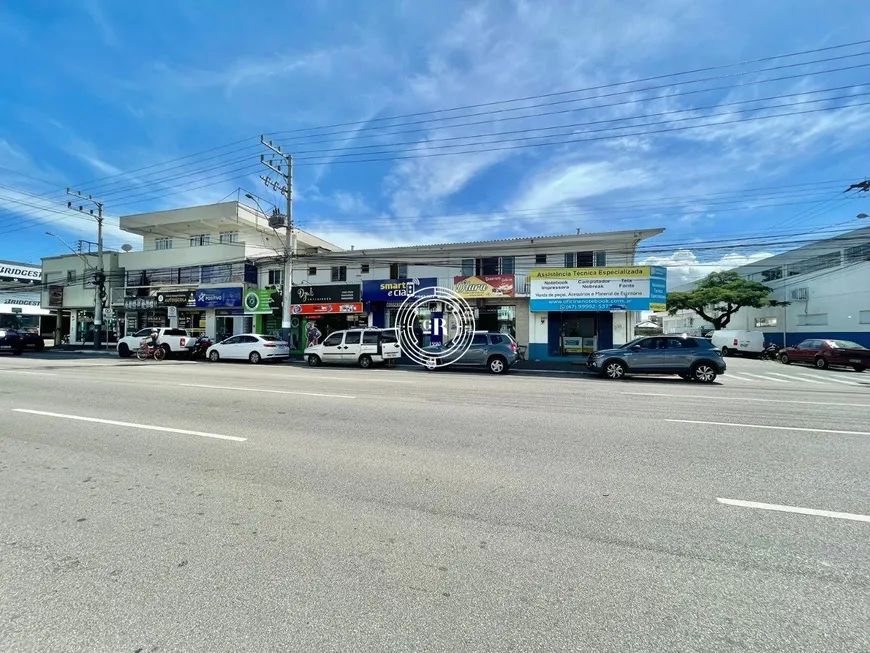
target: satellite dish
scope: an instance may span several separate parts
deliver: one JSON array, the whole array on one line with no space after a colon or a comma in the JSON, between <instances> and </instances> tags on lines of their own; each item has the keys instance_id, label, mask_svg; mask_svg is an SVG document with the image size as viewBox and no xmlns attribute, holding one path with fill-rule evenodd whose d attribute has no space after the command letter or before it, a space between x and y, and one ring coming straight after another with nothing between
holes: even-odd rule
<instances>
[{"instance_id":1,"label":"satellite dish","mask_svg":"<svg viewBox=\"0 0 870 653\"><path fill-rule=\"evenodd\" d=\"M120 248L125 252L129 252L133 250L133 246L129 244L125 244Z\"/></svg>"}]
</instances>

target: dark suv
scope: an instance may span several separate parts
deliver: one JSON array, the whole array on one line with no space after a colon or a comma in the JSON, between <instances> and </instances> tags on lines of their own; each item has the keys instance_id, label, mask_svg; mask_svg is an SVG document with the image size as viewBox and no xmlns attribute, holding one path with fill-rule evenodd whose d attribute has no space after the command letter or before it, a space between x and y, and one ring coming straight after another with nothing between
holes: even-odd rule
<instances>
[{"instance_id":1,"label":"dark suv","mask_svg":"<svg viewBox=\"0 0 870 653\"><path fill-rule=\"evenodd\" d=\"M611 379L621 379L628 373L643 374L670 374L677 375L687 380L711 384L718 376L726 372L726 364L717 348L707 338L672 335L638 338L617 348L595 351L588 358L587 365L589 369Z\"/></svg>"}]
</instances>

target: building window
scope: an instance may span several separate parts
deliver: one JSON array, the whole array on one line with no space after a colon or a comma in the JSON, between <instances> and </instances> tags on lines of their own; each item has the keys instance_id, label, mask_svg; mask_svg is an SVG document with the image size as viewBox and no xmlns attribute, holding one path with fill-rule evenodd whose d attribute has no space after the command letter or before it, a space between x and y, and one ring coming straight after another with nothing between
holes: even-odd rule
<instances>
[{"instance_id":1,"label":"building window","mask_svg":"<svg viewBox=\"0 0 870 653\"><path fill-rule=\"evenodd\" d=\"M581 268L594 266L594 253L591 251L586 251L582 252L577 252L576 257L576 267Z\"/></svg>"},{"instance_id":2,"label":"building window","mask_svg":"<svg viewBox=\"0 0 870 653\"><path fill-rule=\"evenodd\" d=\"M487 275L510 274L514 274L515 270L515 257L487 257L475 259L462 259L462 276Z\"/></svg>"},{"instance_id":3,"label":"building window","mask_svg":"<svg viewBox=\"0 0 870 653\"><path fill-rule=\"evenodd\" d=\"M227 231L225 232L220 232L219 236L219 240L221 244L228 244L237 243L239 234L238 231Z\"/></svg>"},{"instance_id":4,"label":"building window","mask_svg":"<svg viewBox=\"0 0 870 653\"><path fill-rule=\"evenodd\" d=\"M569 268L575 268L575 257L574 253L566 253L564 256L564 267Z\"/></svg>"},{"instance_id":5,"label":"building window","mask_svg":"<svg viewBox=\"0 0 870 653\"><path fill-rule=\"evenodd\" d=\"M844 263L853 263L870 260L870 243L860 245L848 248L844 250Z\"/></svg>"},{"instance_id":6,"label":"building window","mask_svg":"<svg viewBox=\"0 0 870 653\"><path fill-rule=\"evenodd\" d=\"M268 270L268 285L273 286L281 285L282 281L282 270L278 269Z\"/></svg>"},{"instance_id":7,"label":"building window","mask_svg":"<svg viewBox=\"0 0 870 653\"><path fill-rule=\"evenodd\" d=\"M461 264L461 276L473 276L475 273L475 259L462 259Z\"/></svg>"},{"instance_id":8,"label":"building window","mask_svg":"<svg viewBox=\"0 0 870 653\"><path fill-rule=\"evenodd\" d=\"M515 257L511 256L512 257L501 257L500 274L514 274L515 268Z\"/></svg>"},{"instance_id":9,"label":"building window","mask_svg":"<svg viewBox=\"0 0 870 653\"><path fill-rule=\"evenodd\" d=\"M178 269L178 284L189 284L191 285L200 283L200 268L197 266L191 266L187 267L183 267Z\"/></svg>"},{"instance_id":10,"label":"building window","mask_svg":"<svg viewBox=\"0 0 870 653\"><path fill-rule=\"evenodd\" d=\"M347 281L347 266L333 266L331 269L331 281L335 282L340 281Z\"/></svg>"},{"instance_id":11,"label":"building window","mask_svg":"<svg viewBox=\"0 0 870 653\"><path fill-rule=\"evenodd\" d=\"M189 247L206 246L210 244L210 234L198 234L190 237L189 242Z\"/></svg>"},{"instance_id":12,"label":"building window","mask_svg":"<svg viewBox=\"0 0 870 653\"><path fill-rule=\"evenodd\" d=\"M536 254L535 257L535 264L538 265L543 265L547 263L547 255L545 254Z\"/></svg>"},{"instance_id":13,"label":"building window","mask_svg":"<svg viewBox=\"0 0 870 653\"><path fill-rule=\"evenodd\" d=\"M172 249L173 242L172 239L173 238L166 237L162 238L155 239L155 246L156 250L165 250Z\"/></svg>"},{"instance_id":14,"label":"building window","mask_svg":"<svg viewBox=\"0 0 870 653\"><path fill-rule=\"evenodd\" d=\"M368 274L370 271L370 265L368 264L361 264L360 269L361 274Z\"/></svg>"},{"instance_id":15,"label":"building window","mask_svg":"<svg viewBox=\"0 0 870 653\"><path fill-rule=\"evenodd\" d=\"M761 282L765 283L777 280L782 279L783 273L782 267L780 266L778 267L772 268L764 271L760 273L761 278Z\"/></svg>"},{"instance_id":16,"label":"building window","mask_svg":"<svg viewBox=\"0 0 870 653\"><path fill-rule=\"evenodd\" d=\"M391 263L389 269L390 279L403 279L407 278L408 270L407 263Z\"/></svg>"},{"instance_id":17,"label":"building window","mask_svg":"<svg viewBox=\"0 0 870 653\"><path fill-rule=\"evenodd\" d=\"M73 284L77 282L77 272L74 270L69 270L71 271L67 271L67 283L69 284Z\"/></svg>"},{"instance_id":18,"label":"building window","mask_svg":"<svg viewBox=\"0 0 870 653\"><path fill-rule=\"evenodd\" d=\"M870 324L870 310L864 310L859 312L859 324Z\"/></svg>"},{"instance_id":19,"label":"building window","mask_svg":"<svg viewBox=\"0 0 870 653\"><path fill-rule=\"evenodd\" d=\"M814 257L788 266L788 276L795 276L801 274L806 274L832 268L837 267L841 264L841 253L839 251Z\"/></svg>"},{"instance_id":20,"label":"building window","mask_svg":"<svg viewBox=\"0 0 870 653\"><path fill-rule=\"evenodd\" d=\"M828 323L828 317L827 313L822 313L818 314L799 314L797 317L798 326L826 326Z\"/></svg>"},{"instance_id":21,"label":"building window","mask_svg":"<svg viewBox=\"0 0 870 653\"><path fill-rule=\"evenodd\" d=\"M312 266L313 267L308 267L307 272L308 276L315 276L317 273L317 268Z\"/></svg>"},{"instance_id":22,"label":"building window","mask_svg":"<svg viewBox=\"0 0 870 653\"><path fill-rule=\"evenodd\" d=\"M482 275L495 275L499 274L499 257L487 257L485 258L478 259L478 267L477 274Z\"/></svg>"},{"instance_id":23,"label":"building window","mask_svg":"<svg viewBox=\"0 0 870 653\"><path fill-rule=\"evenodd\" d=\"M606 251L595 251L595 267L605 267L607 263L606 262Z\"/></svg>"},{"instance_id":24,"label":"building window","mask_svg":"<svg viewBox=\"0 0 870 653\"><path fill-rule=\"evenodd\" d=\"M755 327L758 328L775 327L777 324L777 317L759 317L755 319Z\"/></svg>"}]
</instances>

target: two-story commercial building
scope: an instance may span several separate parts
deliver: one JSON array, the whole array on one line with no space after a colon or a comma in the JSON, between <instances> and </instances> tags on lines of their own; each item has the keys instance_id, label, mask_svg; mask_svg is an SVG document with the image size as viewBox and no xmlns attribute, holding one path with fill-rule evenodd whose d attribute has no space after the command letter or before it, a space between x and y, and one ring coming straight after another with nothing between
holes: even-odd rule
<instances>
[{"instance_id":1,"label":"two-story commercial building","mask_svg":"<svg viewBox=\"0 0 870 653\"><path fill-rule=\"evenodd\" d=\"M641 230L348 251L300 250L294 260L293 281L293 340L297 353L304 345L307 322L316 323L321 334L358 325L394 327L397 311L407 296L420 288L437 286L451 289L474 306L477 329L507 332L527 348L530 360L564 360L573 356L581 357L593 349L627 341L640 312L662 307L665 290L664 270L633 266L638 243L665 230ZM265 265L260 270L260 285L279 269L277 264ZM423 307L419 319L427 319Z\"/></svg>"},{"instance_id":2,"label":"two-story commercial building","mask_svg":"<svg viewBox=\"0 0 870 653\"><path fill-rule=\"evenodd\" d=\"M732 316L728 329L762 331L769 342L793 345L807 339L838 339L854 341L870 348L870 226L813 243L733 269L742 277L760 282L772 289L771 299L788 302L787 306L741 309ZM661 314L664 331L668 333L710 331L713 326L690 311L681 311L675 315ZM696 284L689 284L672 290L689 292Z\"/></svg>"},{"instance_id":3,"label":"two-story commercial building","mask_svg":"<svg viewBox=\"0 0 870 653\"><path fill-rule=\"evenodd\" d=\"M119 221L120 230L142 238L142 249L135 251L129 246L121 252L106 253L104 259L107 293L104 323L110 342L126 334L148 327L173 326L218 337L252 331L269 332L280 327L279 300L282 284L281 272L286 231L270 227L268 216L239 202L232 202L124 216ZM46 306L61 309L69 318L70 343L82 343L90 340L95 298L93 271L96 267L96 255L86 254L43 258L43 298ZM332 251L338 247L301 230L294 230L298 249ZM263 300L254 306L244 304L246 292L263 290ZM263 287L258 286L258 267L273 262L275 269L265 276Z\"/></svg>"}]
</instances>

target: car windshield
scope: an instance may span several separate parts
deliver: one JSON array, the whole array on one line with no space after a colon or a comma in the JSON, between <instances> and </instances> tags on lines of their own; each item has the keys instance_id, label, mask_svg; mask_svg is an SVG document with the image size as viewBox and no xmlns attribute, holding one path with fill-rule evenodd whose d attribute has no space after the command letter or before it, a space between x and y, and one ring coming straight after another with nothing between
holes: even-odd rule
<instances>
[{"instance_id":1,"label":"car windshield","mask_svg":"<svg viewBox=\"0 0 870 653\"><path fill-rule=\"evenodd\" d=\"M831 347L842 349L859 349L863 350L867 348L857 343L852 341L840 340L830 340L826 342L828 342Z\"/></svg>"}]
</instances>

